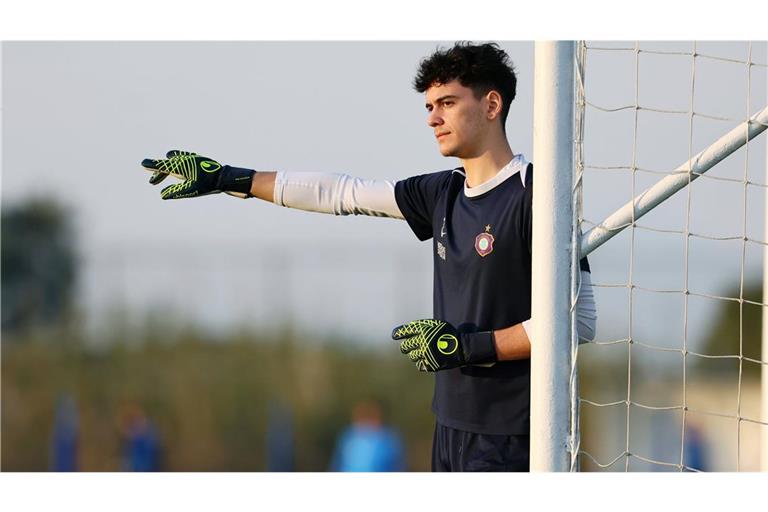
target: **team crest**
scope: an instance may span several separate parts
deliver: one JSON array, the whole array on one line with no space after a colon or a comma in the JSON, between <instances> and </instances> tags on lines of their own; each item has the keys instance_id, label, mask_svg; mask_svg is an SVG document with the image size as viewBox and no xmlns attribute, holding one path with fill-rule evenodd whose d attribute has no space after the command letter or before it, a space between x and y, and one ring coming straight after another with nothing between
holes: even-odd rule
<instances>
[{"instance_id":1,"label":"team crest","mask_svg":"<svg viewBox=\"0 0 768 512\"><path fill-rule=\"evenodd\" d=\"M491 226L487 224L485 232L478 234L475 240L475 249L480 256L483 257L489 254L493 251L493 244L495 240L493 236L490 232Z\"/></svg>"}]
</instances>

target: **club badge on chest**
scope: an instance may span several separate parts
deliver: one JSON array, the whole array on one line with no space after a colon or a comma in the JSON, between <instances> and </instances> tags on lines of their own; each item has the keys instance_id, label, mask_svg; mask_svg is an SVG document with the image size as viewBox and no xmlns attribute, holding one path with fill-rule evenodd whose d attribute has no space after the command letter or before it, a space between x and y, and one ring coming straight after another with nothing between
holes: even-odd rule
<instances>
[{"instance_id":1,"label":"club badge on chest","mask_svg":"<svg viewBox=\"0 0 768 512\"><path fill-rule=\"evenodd\" d=\"M481 233L476 236L474 246L476 251L481 257L485 257L493 251L493 244L495 240L492 234L490 232L491 228L490 224L485 226L485 231Z\"/></svg>"}]
</instances>

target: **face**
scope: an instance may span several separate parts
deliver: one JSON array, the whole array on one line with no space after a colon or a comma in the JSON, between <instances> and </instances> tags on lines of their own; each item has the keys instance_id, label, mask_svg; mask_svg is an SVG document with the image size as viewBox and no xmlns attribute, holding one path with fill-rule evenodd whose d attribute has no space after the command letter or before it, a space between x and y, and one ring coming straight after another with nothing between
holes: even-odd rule
<instances>
[{"instance_id":1,"label":"face","mask_svg":"<svg viewBox=\"0 0 768 512\"><path fill-rule=\"evenodd\" d=\"M486 135L492 125L491 121L495 119L495 115L489 116L489 101L486 96L478 100L471 89L454 80L446 84L432 86L426 92L426 106L428 113L427 121L437 139L440 151L443 156L451 156L461 158L471 158L479 155Z\"/></svg>"}]
</instances>

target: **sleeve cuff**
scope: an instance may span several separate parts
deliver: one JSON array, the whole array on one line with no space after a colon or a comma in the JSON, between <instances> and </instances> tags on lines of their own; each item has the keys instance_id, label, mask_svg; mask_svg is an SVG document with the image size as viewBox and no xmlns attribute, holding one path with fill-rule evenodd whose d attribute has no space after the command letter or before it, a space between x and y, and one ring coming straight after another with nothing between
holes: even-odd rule
<instances>
[{"instance_id":1,"label":"sleeve cuff","mask_svg":"<svg viewBox=\"0 0 768 512\"><path fill-rule=\"evenodd\" d=\"M523 329L525 330L526 335L528 338L529 342L533 342L532 341L533 328L532 319L529 319L522 322Z\"/></svg>"},{"instance_id":2,"label":"sleeve cuff","mask_svg":"<svg viewBox=\"0 0 768 512\"><path fill-rule=\"evenodd\" d=\"M498 358L496 351L494 335L493 331L486 331L466 334L466 343L464 344L465 360L467 364L478 364L483 363L496 362Z\"/></svg>"}]
</instances>

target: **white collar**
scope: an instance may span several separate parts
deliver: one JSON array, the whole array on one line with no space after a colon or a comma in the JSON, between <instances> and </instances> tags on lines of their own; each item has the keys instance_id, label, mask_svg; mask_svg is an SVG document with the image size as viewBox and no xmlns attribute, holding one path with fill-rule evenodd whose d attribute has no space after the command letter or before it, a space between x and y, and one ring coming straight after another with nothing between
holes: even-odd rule
<instances>
[{"instance_id":1,"label":"white collar","mask_svg":"<svg viewBox=\"0 0 768 512\"><path fill-rule=\"evenodd\" d=\"M465 179L464 188L464 193L466 197L477 197L491 190L515 174L519 172L522 184L524 188L528 163L523 154L516 154L510 162L501 169L497 174L487 181L475 187L468 187Z\"/></svg>"}]
</instances>

